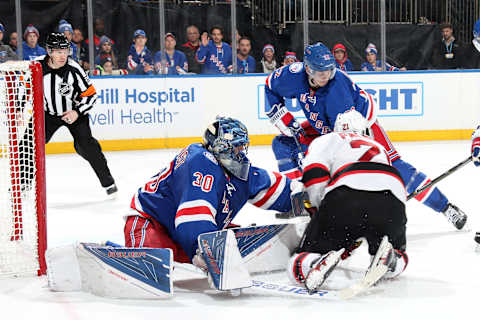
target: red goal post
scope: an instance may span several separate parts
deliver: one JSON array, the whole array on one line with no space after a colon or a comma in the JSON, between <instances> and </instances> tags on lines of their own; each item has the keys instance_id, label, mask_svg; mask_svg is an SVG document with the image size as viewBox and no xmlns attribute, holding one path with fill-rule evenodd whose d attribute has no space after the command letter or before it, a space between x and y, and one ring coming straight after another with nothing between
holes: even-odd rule
<instances>
[{"instance_id":1,"label":"red goal post","mask_svg":"<svg viewBox=\"0 0 480 320\"><path fill-rule=\"evenodd\" d=\"M23 61L10 61L0 64L0 277L42 274L46 273L45 252L47 244L46 229L46 197L45 174L45 143L43 99L43 78L41 64L37 62Z\"/></svg>"}]
</instances>

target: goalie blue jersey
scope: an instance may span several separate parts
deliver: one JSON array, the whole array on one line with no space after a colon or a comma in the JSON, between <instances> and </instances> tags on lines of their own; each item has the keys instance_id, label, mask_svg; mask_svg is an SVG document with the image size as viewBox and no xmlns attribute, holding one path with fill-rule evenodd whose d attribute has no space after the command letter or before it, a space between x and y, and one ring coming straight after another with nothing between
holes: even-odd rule
<instances>
[{"instance_id":1,"label":"goalie blue jersey","mask_svg":"<svg viewBox=\"0 0 480 320\"><path fill-rule=\"evenodd\" d=\"M267 77L265 89L265 95L268 105L273 108L274 105L285 106L285 98L296 98L310 124L321 134L325 134L329 132L333 131L337 115L351 109L355 109L359 112L368 120L368 128L376 121L374 100L368 93L357 86L346 73L337 68L334 78L329 80L328 84L315 90L310 87L304 65L301 61L290 65L282 67L276 70Z\"/></svg>"},{"instance_id":2,"label":"goalie blue jersey","mask_svg":"<svg viewBox=\"0 0 480 320\"><path fill-rule=\"evenodd\" d=\"M271 173L256 167L250 167L248 180L244 181L226 173L217 161L215 157L200 144L191 144L176 155L173 161L136 192L131 203L131 208L144 217L154 219L167 228L170 236L174 241L180 244L191 259L194 255L197 248L197 239L199 234L223 229L228 225L247 201L260 208L269 209L285 212L291 210L290 187L291 180L278 173Z\"/></svg>"}]
</instances>

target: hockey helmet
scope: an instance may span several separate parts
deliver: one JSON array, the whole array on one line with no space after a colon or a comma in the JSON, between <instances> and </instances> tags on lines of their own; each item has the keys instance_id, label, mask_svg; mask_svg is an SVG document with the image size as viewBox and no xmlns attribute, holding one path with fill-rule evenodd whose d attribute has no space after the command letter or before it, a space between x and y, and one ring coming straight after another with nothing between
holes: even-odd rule
<instances>
[{"instance_id":1,"label":"hockey helmet","mask_svg":"<svg viewBox=\"0 0 480 320\"><path fill-rule=\"evenodd\" d=\"M351 132L363 135L367 134L366 133L367 125L367 121L357 110L351 109L337 115L334 127L334 132L342 133L346 133Z\"/></svg>"},{"instance_id":2,"label":"hockey helmet","mask_svg":"<svg viewBox=\"0 0 480 320\"><path fill-rule=\"evenodd\" d=\"M56 49L70 49L71 45L67 38L66 37L63 33L56 32L52 33L51 33L47 36L46 45L47 50Z\"/></svg>"},{"instance_id":3,"label":"hockey helmet","mask_svg":"<svg viewBox=\"0 0 480 320\"><path fill-rule=\"evenodd\" d=\"M249 141L247 127L238 120L231 118L217 116L214 122L207 127L203 137L203 144L215 157L222 165L225 169L238 178L245 181L247 180L250 166L250 162L247 157Z\"/></svg>"},{"instance_id":4,"label":"hockey helmet","mask_svg":"<svg viewBox=\"0 0 480 320\"><path fill-rule=\"evenodd\" d=\"M327 48L323 43L319 42L313 45L309 45L305 48L304 55L304 63L308 68L308 75L314 79L318 78L326 71L330 71L329 79L333 79L335 73L336 67L336 63L334 57L328 48Z\"/></svg>"}]
</instances>

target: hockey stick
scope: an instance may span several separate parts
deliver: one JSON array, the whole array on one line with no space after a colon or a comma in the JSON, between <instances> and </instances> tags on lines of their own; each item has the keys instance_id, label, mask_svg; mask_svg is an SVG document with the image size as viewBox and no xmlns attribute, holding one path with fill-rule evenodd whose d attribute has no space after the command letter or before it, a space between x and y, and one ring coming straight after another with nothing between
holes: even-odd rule
<instances>
[{"instance_id":1,"label":"hockey stick","mask_svg":"<svg viewBox=\"0 0 480 320\"><path fill-rule=\"evenodd\" d=\"M304 152L303 154L302 148L298 139L295 133L293 132L292 131L292 136L297 146L298 150L299 151L297 156L298 158L297 163L298 161L298 167L299 171L303 174L303 170L302 166L304 157Z\"/></svg>"},{"instance_id":2,"label":"hockey stick","mask_svg":"<svg viewBox=\"0 0 480 320\"><path fill-rule=\"evenodd\" d=\"M439 176L415 191L408 195L407 200L409 200L414 197L431 187L445 178L472 161L472 157L470 155L469 157L462 161L445 172Z\"/></svg>"}]
</instances>

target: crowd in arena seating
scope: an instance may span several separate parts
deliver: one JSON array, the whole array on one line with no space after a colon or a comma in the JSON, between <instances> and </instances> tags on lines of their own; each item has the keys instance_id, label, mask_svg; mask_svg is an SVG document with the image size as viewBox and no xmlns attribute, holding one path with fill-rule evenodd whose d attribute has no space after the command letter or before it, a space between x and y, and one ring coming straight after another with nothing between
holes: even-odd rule
<instances>
[{"instance_id":1,"label":"crowd in arena seating","mask_svg":"<svg viewBox=\"0 0 480 320\"><path fill-rule=\"evenodd\" d=\"M97 18L94 25L94 68L93 75L123 75L127 74L142 75L167 74L172 75L195 74L229 74L233 72L232 63L233 57L231 44L224 42L224 32L221 27L215 26L201 33L197 26L189 25L186 29L186 43L179 44L174 33L166 32L164 40L164 51L152 52L148 46L148 36L143 29L132 30L132 42L125 61L120 61L115 42L111 37L105 34L104 20ZM269 73L281 66L299 61L294 50L288 50L280 57L273 44L265 43L260 57L253 57L252 52L252 42L250 38L240 35L237 30L237 69L236 73ZM480 66L466 58L472 49L472 45L460 43L453 35L453 28L451 24L441 24L442 40L432 50L431 69L450 69L479 68ZM382 62L377 58L378 52L375 43L369 43L365 50L365 61L357 70L349 59L346 45L337 42L332 49L338 68L346 72L353 71L382 71ZM85 39L82 30L75 28L65 20L60 20L56 31L64 33L72 45L72 58L86 70L90 70L89 59L89 38ZM38 42L40 34L37 28L30 24L24 29L22 46L24 60L32 60L47 53ZM18 60L17 32L10 32L8 45L2 41L6 31L4 25L0 24L0 63L9 60ZM385 61L385 71L405 71L406 67L397 67Z\"/></svg>"}]
</instances>

